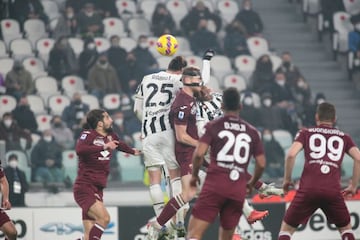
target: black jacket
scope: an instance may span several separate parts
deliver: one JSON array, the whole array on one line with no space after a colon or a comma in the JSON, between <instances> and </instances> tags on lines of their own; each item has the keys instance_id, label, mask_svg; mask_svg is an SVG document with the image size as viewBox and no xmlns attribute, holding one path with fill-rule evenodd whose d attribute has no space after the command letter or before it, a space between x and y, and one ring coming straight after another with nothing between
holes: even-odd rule
<instances>
[{"instance_id":1,"label":"black jacket","mask_svg":"<svg viewBox=\"0 0 360 240\"><path fill-rule=\"evenodd\" d=\"M18 168L14 169L10 167L6 167L4 170L7 179L9 184L9 199L12 206L19 206L17 207L25 206L25 194L29 189L29 185L26 179L26 177L24 171L23 171ZM18 194L14 193L14 192L15 171L16 171L19 178L18 182L19 181L21 186L21 190L20 194Z\"/></svg>"}]
</instances>

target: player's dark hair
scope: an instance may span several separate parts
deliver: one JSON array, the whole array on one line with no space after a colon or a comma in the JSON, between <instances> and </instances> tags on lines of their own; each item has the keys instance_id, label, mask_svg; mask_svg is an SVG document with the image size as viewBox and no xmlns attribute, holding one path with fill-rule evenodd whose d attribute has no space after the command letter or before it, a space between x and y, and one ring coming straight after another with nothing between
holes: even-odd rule
<instances>
[{"instance_id":1,"label":"player's dark hair","mask_svg":"<svg viewBox=\"0 0 360 240\"><path fill-rule=\"evenodd\" d=\"M185 58L181 56L177 56L173 58L170 62L168 66L168 70L173 71L180 71L187 66L187 62Z\"/></svg>"},{"instance_id":2,"label":"player's dark hair","mask_svg":"<svg viewBox=\"0 0 360 240\"><path fill-rule=\"evenodd\" d=\"M236 88L231 87L224 90L222 98L224 111L225 110L230 111L235 111L239 110L240 106L240 96Z\"/></svg>"},{"instance_id":3,"label":"player's dark hair","mask_svg":"<svg viewBox=\"0 0 360 240\"><path fill-rule=\"evenodd\" d=\"M336 112L335 107L334 105L327 102L323 102L317 106L317 112L319 120L320 121L334 121L336 117Z\"/></svg>"},{"instance_id":4,"label":"player's dark hair","mask_svg":"<svg viewBox=\"0 0 360 240\"><path fill-rule=\"evenodd\" d=\"M105 111L101 109L96 109L89 111L86 118L86 122L83 127L85 129L96 129L98 122L103 120L103 113L105 113Z\"/></svg>"}]
</instances>

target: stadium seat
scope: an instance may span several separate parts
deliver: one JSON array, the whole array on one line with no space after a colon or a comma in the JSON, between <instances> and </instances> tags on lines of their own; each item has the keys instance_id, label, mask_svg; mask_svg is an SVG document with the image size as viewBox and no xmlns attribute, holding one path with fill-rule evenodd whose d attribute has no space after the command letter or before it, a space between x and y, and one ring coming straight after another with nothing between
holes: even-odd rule
<instances>
[{"instance_id":1,"label":"stadium seat","mask_svg":"<svg viewBox=\"0 0 360 240\"><path fill-rule=\"evenodd\" d=\"M24 58L29 57L33 57L34 55L31 42L27 39L15 39L10 42L10 49L11 55L14 60L18 60L22 61Z\"/></svg>"},{"instance_id":2,"label":"stadium seat","mask_svg":"<svg viewBox=\"0 0 360 240\"><path fill-rule=\"evenodd\" d=\"M151 36L152 34L150 28L150 23L144 18L135 17L130 19L129 19L127 24L129 32L129 36L136 40L137 40L140 35L142 35Z\"/></svg>"},{"instance_id":3,"label":"stadium seat","mask_svg":"<svg viewBox=\"0 0 360 240\"><path fill-rule=\"evenodd\" d=\"M37 116L36 114L36 119L38 126L38 131L43 132L44 130L51 129L51 125L50 123L53 116L49 114L38 114Z\"/></svg>"},{"instance_id":4,"label":"stadium seat","mask_svg":"<svg viewBox=\"0 0 360 240\"><path fill-rule=\"evenodd\" d=\"M269 56L273 66L273 72L274 72L281 66L282 62L282 61L281 57L280 57L276 55L273 54L269 55Z\"/></svg>"},{"instance_id":5,"label":"stadium seat","mask_svg":"<svg viewBox=\"0 0 360 240\"><path fill-rule=\"evenodd\" d=\"M236 1L230 0L219 0L217 3L217 8L220 13L221 17L227 22L225 23L230 23L235 17L236 15L239 11L239 7Z\"/></svg>"},{"instance_id":6,"label":"stadium seat","mask_svg":"<svg viewBox=\"0 0 360 240\"><path fill-rule=\"evenodd\" d=\"M10 155L14 154L17 156L18 160L18 168L23 171L24 171L27 182L30 183L31 181L31 168L29 162L28 156L27 155L24 151L16 150L9 150L11 151L7 151L5 157L6 161L5 161L6 163Z\"/></svg>"},{"instance_id":7,"label":"stadium seat","mask_svg":"<svg viewBox=\"0 0 360 240\"><path fill-rule=\"evenodd\" d=\"M172 15L178 29L180 29L180 22L185 16L189 11L187 4L184 0L169 0L166 2L166 6L169 11Z\"/></svg>"},{"instance_id":8,"label":"stadium seat","mask_svg":"<svg viewBox=\"0 0 360 240\"><path fill-rule=\"evenodd\" d=\"M139 9L142 11L144 18L150 22L152 21L152 16L154 12L156 5L160 2L156 0L143 0L139 2Z\"/></svg>"},{"instance_id":9,"label":"stadium seat","mask_svg":"<svg viewBox=\"0 0 360 240\"><path fill-rule=\"evenodd\" d=\"M2 19L1 22L1 30L2 36L7 47L9 49L10 42L15 39L17 39L22 38L22 34L20 30L20 25L17 20L13 19Z\"/></svg>"},{"instance_id":10,"label":"stadium seat","mask_svg":"<svg viewBox=\"0 0 360 240\"><path fill-rule=\"evenodd\" d=\"M305 160L304 153L302 149L297 155L294 166L292 173L292 179L297 180L298 178L299 180L301 176L303 171ZM285 151L285 155L287 153L288 149Z\"/></svg>"},{"instance_id":11,"label":"stadium seat","mask_svg":"<svg viewBox=\"0 0 360 240\"><path fill-rule=\"evenodd\" d=\"M203 1L204 5L208 8L210 12L214 12L215 9L214 2L210 0L203 0L202 3ZM198 1L188 1L189 5L190 3L193 8L196 5Z\"/></svg>"},{"instance_id":12,"label":"stadium seat","mask_svg":"<svg viewBox=\"0 0 360 240\"><path fill-rule=\"evenodd\" d=\"M27 95L26 97L28 101L30 108L34 113L35 115L40 114L45 114L47 111L45 107L45 104L43 100L40 96L32 94L31 95Z\"/></svg>"},{"instance_id":13,"label":"stadium seat","mask_svg":"<svg viewBox=\"0 0 360 240\"><path fill-rule=\"evenodd\" d=\"M273 135L273 136L275 140L277 140L284 150L288 148L292 145L293 139L293 137L289 131L281 129L277 129L272 131Z\"/></svg>"},{"instance_id":14,"label":"stadium seat","mask_svg":"<svg viewBox=\"0 0 360 240\"><path fill-rule=\"evenodd\" d=\"M50 114L55 115L61 115L64 109L69 105L71 101L69 97L65 95L53 95L48 97L48 105Z\"/></svg>"},{"instance_id":15,"label":"stadium seat","mask_svg":"<svg viewBox=\"0 0 360 240\"><path fill-rule=\"evenodd\" d=\"M349 13L340 11L341 12L338 12L334 13L333 18L334 30L332 38L333 48L333 53L334 59L337 59L337 53L344 53L348 51L348 36L349 32L353 31L354 27L350 20L350 16L351 17Z\"/></svg>"},{"instance_id":16,"label":"stadium seat","mask_svg":"<svg viewBox=\"0 0 360 240\"><path fill-rule=\"evenodd\" d=\"M129 14L133 15L137 13L137 8L135 2L130 0L116 0L115 4L119 15L122 16L125 14Z\"/></svg>"},{"instance_id":17,"label":"stadium seat","mask_svg":"<svg viewBox=\"0 0 360 240\"><path fill-rule=\"evenodd\" d=\"M110 41L106 38L101 37L97 37L94 39L96 44L96 48L98 52L99 53L103 53L107 51L111 46Z\"/></svg>"},{"instance_id":18,"label":"stadium seat","mask_svg":"<svg viewBox=\"0 0 360 240\"><path fill-rule=\"evenodd\" d=\"M12 69L14 63L14 59L10 58L4 58L0 59L0 72L3 76L5 78L7 73Z\"/></svg>"},{"instance_id":19,"label":"stadium seat","mask_svg":"<svg viewBox=\"0 0 360 240\"><path fill-rule=\"evenodd\" d=\"M68 76L64 76L66 77L62 78L61 83L62 90L64 91L64 94L70 97L72 97L75 92L84 93L86 92L83 79L75 75L70 75Z\"/></svg>"},{"instance_id":20,"label":"stadium seat","mask_svg":"<svg viewBox=\"0 0 360 240\"><path fill-rule=\"evenodd\" d=\"M341 167L342 166L343 177L349 179L352 177L353 171L354 162L352 158L347 154L345 152L343 160Z\"/></svg>"},{"instance_id":21,"label":"stadium seat","mask_svg":"<svg viewBox=\"0 0 360 240\"><path fill-rule=\"evenodd\" d=\"M202 66L202 58L198 56L194 55L188 55L190 56L185 56L185 58L187 62L188 65L191 66L195 66L199 67Z\"/></svg>"},{"instance_id":22,"label":"stadium seat","mask_svg":"<svg viewBox=\"0 0 360 240\"><path fill-rule=\"evenodd\" d=\"M253 98L254 107L259 108L261 107L261 99L259 95L260 94L254 93L256 92L251 92L252 100ZM248 93L250 92L246 90L247 91L244 91L240 93L241 101L242 101L245 95L245 92Z\"/></svg>"},{"instance_id":23,"label":"stadium seat","mask_svg":"<svg viewBox=\"0 0 360 240\"><path fill-rule=\"evenodd\" d=\"M165 70L168 68L169 63L171 59L171 57L165 56L160 56L156 58L157 62L158 62L159 66L160 69Z\"/></svg>"},{"instance_id":24,"label":"stadium seat","mask_svg":"<svg viewBox=\"0 0 360 240\"><path fill-rule=\"evenodd\" d=\"M345 11L349 13L350 15L354 15L359 14L360 10L360 0L343 0L344 8L345 6Z\"/></svg>"},{"instance_id":25,"label":"stadium seat","mask_svg":"<svg viewBox=\"0 0 360 240\"><path fill-rule=\"evenodd\" d=\"M5 58L9 57L9 56L5 42L2 40L0 40L0 58Z\"/></svg>"},{"instance_id":26,"label":"stadium seat","mask_svg":"<svg viewBox=\"0 0 360 240\"><path fill-rule=\"evenodd\" d=\"M302 9L304 20L306 20L308 16L315 16L321 11L321 7L320 0L302 0Z\"/></svg>"},{"instance_id":27,"label":"stadium seat","mask_svg":"<svg viewBox=\"0 0 360 240\"><path fill-rule=\"evenodd\" d=\"M54 45L55 41L54 39L50 38L42 38L44 39L39 39L36 43L35 49L37 53L37 56L42 59L45 64L46 65L47 65L49 58L49 56L50 52Z\"/></svg>"},{"instance_id":28,"label":"stadium seat","mask_svg":"<svg viewBox=\"0 0 360 240\"><path fill-rule=\"evenodd\" d=\"M38 95L41 96L44 101L44 102L46 105L47 106L49 96L57 94L59 94L58 85L57 86L57 81L55 78L48 76L45 76L35 79L35 88L37 92Z\"/></svg>"},{"instance_id":29,"label":"stadium seat","mask_svg":"<svg viewBox=\"0 0 360 240\"><path fill-rule=\"evenodd\" d=\"M111 94L106 94L103 99L103 107L107 110L116 110L120 108L121 102L120 94L116 94L115 93Z\"/></svg>"},{"instance_id":30,"label":"stadium seat","mask_svg":"<svg viewBox=\"0 0 360 240\"><path fill-rule=\"evenodd\" d=\"M251 77L254 71L256 66L256 62L255 58L249 55L238 55L234 60L234 65L236 69L237 73L238 73L245 77L248 85L250 82Z\"/></svg>"},{"instance_id":31,"label":"stadium seat","mask_svg":"<svg viewBox=\"0 0 360 240\"><path fill-rule=\"evenodd\" d=\"M89 105L90 110L94 109L98 109L100 106L98 98L93 95L89 94L84 94L81 96L82 102L83 102Z\"/></svg>"},{"instance_id":32,"label":"stadium seat","mask_svg":"<svg viewBox=\"0 0 360 240\"><path fill-rule=\"evenodd\" d=\"M24 22L24 30L25 36L32 44L32 46L35 50L35 47L36 43L39 39L48 37L48 33L46 31L45 25L43 21L39 19L29 19Z\"/></svg>"},{"instance_id":33,"label":"stadium seat","mask_svg":"<svg viewBox=\"0 0 360 240\"><path fill-rule=\"evenodd\" d=\"M123 22L120 18L113 17L110 17L103 19L104 29L104 36L109 39L111 36L116 35L120 37L120 38L125 37L128 35Z\"/></svg>"},{"instance_id":34,"label":"stadium seat","mask_svg":"<svg viewBox=\"0 0 360 240\"><path fill-rule=\"evenodd\" d=\"M222 90L222 88L221 88L219 80L214 76L210 76L210 79L208 83L206 83L206 86L212 90L212 91L217 92L221 92Z\"/></svg>"},{"instance_id":35,"label":"stadium seat","mask_svg":"<svg viewBox=\"0 0 360 240\"><path fill-rule=\"evenodd\" d=\"M215 55L211 60L211 68L213 72L213 75L217 77L218 79L222 79L225 75L233 73L232 65L230 60L227 56L223 55ZM200 64L199 66L201 66Z\"/></svg>"},{"instance_id":36,"label":"stadium seat","mask_svg":"<svg viewBox=\"0 0 360 240\"><path fill-rule=\"evenodd\" d=\"M225 89L230 87L234 87L235 88L240 92L247 89L247 84L245 79L243 76L236 74L230 74L225 76L224 76L222 85Z\"/></svg>"},{"instance_id":37,"label":"stadium seat","mask_svg":"<svg viewBox=\"0 0 360 240\"><path fill-rule=\"evenodd\" d=\"M139 130L139 132L136 132L132 134L132 137L134 141L134 147L137 149L141 150L142 148L142 134Z\"/></svg>"},{"instance_id":38,"label":"stadium seat","mask_svg":"<svg viewBox=\"0 0 360 240\"><path fill-rule=\"evenodd\" d=\"M188 39L182 36L175 36L178 42L178 49L177 54L184 56L194 55L191 49L190 44Z\"/></svg>"},{"instance_id":39,"label":"stadium seat","mask_svg":"<svg viewBox=\"0 0 360 240\"><path fill-rule=\"evenodd\" d=\"M65 178L68 176L73 184L77 176L78 162L77 154L76 154L75 150L64 150L62 153L62 161L64 170L64 174Z\"/></svg>"},{"instance_id":40,"label":"stadium seat","mask_svg":"<svg viewBox=\"0 0 360 240\"><path fill-rule=\"evenodd\" d=\"M2 118L3 114L6 112L10 112L15 109L17 103L16 98L10 95L0 95L0 106L1 104L0 113L0 118Z\"/></svg>"},{"instance_id":41,"label":"stadium seat","mask_svg":"<svg viewBox=\"0 0 360 240\"><path fill-rule=\"evenodd\" d=\"M59 17L60 15L60 13L58 5L55 1L46 0L42 0L41 3L43 5L44 11L48 17L50 21Z\"/></svg>"},{"instance_id":42,"label":"stadium seat","mask_svg":"<svg viewBox=\"0 0 360 240\"><path fill-rule=\"evenodd\" d=\"M73 50L74 50L76 57L79 57L80 53L83 51L84 47L84 43L82 39L78 38L68 38L69 43Z\"/></svg>"},{"instance_id":43,"label":"stadium seat","mask_svg":"<svg viewBox=\"0 0 360 240\"><path fill-rule=\"evenodd\" d=\"M34 57L28 57L24 59L22 63L23 63L25 69L29 71L31 74L33 79L35 79L38 77L42 76L46 76L48 75L46 71L45 70L44 64L42 60L38 58Z\"/></svg>"},{"instance_id":44,"label":"stadium seat","mask_svg":"<svg viewBox=\"0 0 360 240\"><path fill-rule=\"evenodd\" d=\"M247 44L250 52L252 56L256 59L265 54L269 54L269 46L267 40L261 37L251 37L247 39Z\"/></svg>"},{"instance_id":45,"label":"stadium seat","mask_svg":"<svg viewBox=\"0 0 360 240\"><path fill-rule=\"evenodd\" d=\"M164 55L162 55L158 52L156 46L157 40L158 38L156 37L150 36L146 39L148 39L149 49L149 50L155 58L157 58L162 56Z\"/></svg>"},{"instance_id":46,"label":"stadium seat","mask_svg":"<svg viewBox=\"0 0 360 240\"><path fill-rule=\"evenodd\" d=\"M117 152L117 159L119 166L122 179L123 182L139 182L143 180L143 173L144 169L140 156L136 156L132 155L122 152Z\"/></svg>"},{"instance_id":47,"label":"stadium seat","mask_svg":"<svg viewBox=\"0 0 360 240\"><path fill-rule=\"evenodd\" d=\"M124 48L127 52L129 52L135 48L137 44L137 41L130 37L122 37L124 38L120 38L120 44L119 42L120 47Z\"/></svg>"}]
</instances>

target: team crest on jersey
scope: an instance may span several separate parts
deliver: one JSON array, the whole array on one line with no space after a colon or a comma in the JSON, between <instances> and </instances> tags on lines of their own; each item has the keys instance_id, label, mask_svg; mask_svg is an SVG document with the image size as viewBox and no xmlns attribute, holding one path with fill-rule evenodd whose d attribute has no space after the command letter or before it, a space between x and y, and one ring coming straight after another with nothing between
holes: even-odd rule
<instances>
[{"instance_id":1,"label":"team crest on jersey","mask_svg":"<svg viewBox=\"0 0 360 240\"><path fill-rule=\"evenodd\" d=\"M107 139L110 141L114 140L113 139L111 135L110 135L106 137L108 138Z\"/></svg>"},{"instance_id":2,"label":"team crest on jersey","mask_svg":"<svg viewBox=\"0 0 360 240\"><path fill-rule=\"evenodd\" d=\"M104 140L103 138L98 137L94 139L93 144L97 146L101 146L105 145Z\"/></svg>"}]
</instances>

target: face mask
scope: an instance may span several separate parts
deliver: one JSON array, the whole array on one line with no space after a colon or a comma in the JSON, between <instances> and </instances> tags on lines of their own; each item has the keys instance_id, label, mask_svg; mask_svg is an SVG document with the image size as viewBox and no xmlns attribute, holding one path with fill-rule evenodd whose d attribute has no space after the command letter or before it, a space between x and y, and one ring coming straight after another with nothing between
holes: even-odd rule
<instances>
[{"instance_id":1,"label":"face mask","mask_svg":"<svg viewBox=\"0 0 360 240\"><path fill-rule=\"evenodd\" d=\"M18 165L18 161L16 160L12 160L8 162L8 164L11 168L15 169Z\"/></svg>"},{"instance_id":2,"label":"face mask","mask_svg":"<svg viewBox=\"0 0 360 240\"><path fill-rule=\"evenodd\" d=\"M80 99L75 100L73 101L75 105L80 105L82 103Z\"/></svg>"},{"instance_id":3,"label":"face mask","mask_svg":"<svg viewBox=\"0 0 360 240\"><path fill-rule=\"evenodd\" d=\"M123 98L122 101L121 99L122 105L126 105L130 104L130 99L126 97L127 98Z\"/></svg>"},{"instance_id":4,"label":"face mask","mask_svg":"<svg viewBox=\"0 0 360 240\"><path fill-rule=\"evenodd\" d=\"M263 102L264 106L269 107L271 106L272 102L272 100L270 99L264 99Z\"/></svg>"},{"instance_id":5,"label":"face mask","mask_svg":"<svg viewBox=\"0 0 360 240\"><path fill-rule=\"evenodd\" d=\"M140 48L145 49L149 46L148 45L147 42L141 42L139 45Z\"/></svg>"},{"instance_id":6,"label":"face mask","mask_svg":"<svg viewBox=\"0 0 360 240\"><path fill-rule=\"evenodd\" d=\"M72 13L68 13L67 16L68 19L70 19L74 17L74 14Z\"/></svg>"},{"instance_id":7,"label":"face mask","mask_svg":"<svg viewBox=\"0 0 360 240\"><path fill-rule=\"evenodd\" d=\"M91 50L95 49L95 47L96 47L94 43L89 43L87 47L87 48Z\"/></svg>"},{"instance_id":8,"label":"face mask","mask_svg":"<svg viewBox=\"0 0 360 240\"><path fill-rule=\"evenodd\" d=\"M103 65L104 65L108 62L106 60L102 59L98 61L100 62L99 63Z\"/></svg>"},{"instance_id":9,"label":"face mask","mask_svg":"<svg viewBox=\"0 0 360 240\"><path fill-rule=\"evenodd\" d=\"M4 124L8 129L12 124L12 120L11 119L7 119L5 121L4 119Z\"/></svg>"},{"instance_id":10,"label":"face mask","mask_svg":"<svg viewBox=\"0 0 360 240\"><path fill-rule=\"evenodd\" d=\"M123 119L116 119L115 118L114 123L119 126L123 124Z\"/></svg>"},{"instance_id":11,"label":"face mask","mask_svg":"<svg viewBox=\"0 0 360 240\"><path fill-rule=\"evenodd\" d=\"M244 105L251 106L253 103L253 99L250 97L246 97L244 100Z\"/></svg>"},{"instance_id":12,"label":"face mask","mask_svg":"<svg viewBox=\"0 0 360 240\"><path fill-rule=\"evenodd\" d=\"M270 141L272 138L273 137L269 134L264 134L263 136L263 140L266 141Z\"/></svg>"},{"instance_id":13,"label":"face mask","mask_svg":"<svg viewBox=\"0 0 360 240\"><path fill-rule=\"evenodd\" d=\"M54 125L54 127L58 128L62 126L61 122L55 122Z\"/></svg>"},{"instance_id":14,"label":"face mask","mask_svg":"<svg viewBox=\"0 0 360 240\"><path fill-rule=\"evenodd\" d=\"M47 142L51 142L52 138L52 136L44 136L43 139Z\"/></svg>"},{"instance_id":15,"label":"face mask","mask_svg":"<svg viewBox=\"0 0 360 240\"><path fill-rule=\"evenodd\" d=\"M285 80L276 80L276 83L281 86L284 86L285 84Z\"/></svg>"},{"instance_id":16,"label":"face mask","mask_svg":"<svg viewBox=\"0 0 360 240\"><path fill-rule=\"evenodd\" d=\"M290 62L285 62L283 63L284 67L288 69L290 66Z\"/></svg>"},{"instance_id":17,"label":"face mask","mask_svg":"<svg viewBox=\"0 0 360 240\"><path fill-rule=\"evenodd\" d=\"M323 99L318 99L317 102L318 105L326 101Z\"/></svg>"},{"instance_id":18,"label":"face mask","mask_svg":"<svg viewBox=\"0 0 360 240\"><path fill-rule=\"evenodd\" d=\"M94 14L94 12L92 11L88 12L85 12L85 13L88 17L92 17Z\"/></svg>"},{"instance_id":19,"label":"face mask","mask_svg":"<svg viewBox=\"0 0 360 240\"><path fill-rule=\"evenodd\" d=\"M298 80L297 85L299 88L304 88L305 86L305 82L303 81L299 81Z\"/></svg>"},{"instance_id":20,"label":"face mask","mask_svg":"<svg viewBox=\"0 0 360 240\"><path fill-rule=\"evenodd\" d=\"M250 10L252 8L249 6L244 6L244 10Z\"/></svg>"}]
</instances>

